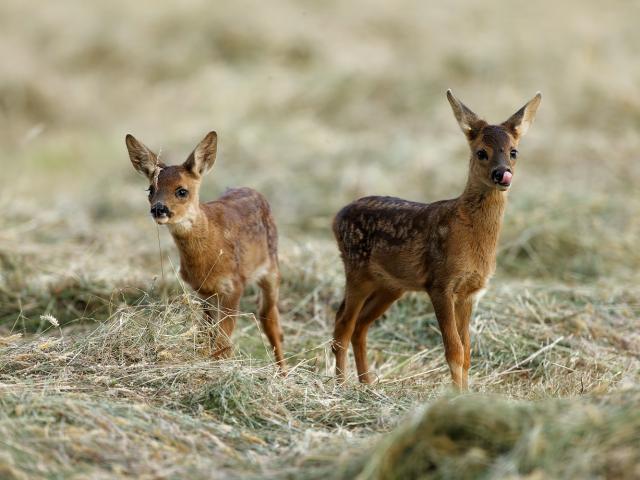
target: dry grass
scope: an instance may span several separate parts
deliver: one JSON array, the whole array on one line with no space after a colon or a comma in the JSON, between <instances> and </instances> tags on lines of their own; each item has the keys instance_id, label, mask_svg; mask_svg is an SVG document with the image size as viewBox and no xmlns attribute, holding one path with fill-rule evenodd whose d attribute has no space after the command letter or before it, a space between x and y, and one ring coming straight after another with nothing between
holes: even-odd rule
<instances>
[{"instance_id":1,"label":"dry grass","mask_svg":"<svg viewBox=\"0 0 640 480\"><path fill-rule=\"evenodd\" d=\"M326 269L297 273L288 268L299 263L310 251L303 251L285 262L288 281L283 288L291 305L283 320L291 372L287 378L278 377L252 314L238 319L236 357L227 361L211 362L202 338L197 301L187 294L171 295L170 302L144 297L135 305L112 305L115 312L92 329L71 325L62 330L52 327L36 338L4 337L0 367L3 415L0 422L5 451L5 468L19 477L62 475L180 477L191 475L205 477L214 470L224 477L322 477L335 469L336 462L355 468L350 458L366 449L374 435L390 430L402 415L424 401L447 392L448 376L435 320L424 297L410 297L394 308L370 337L370 352L380 381L371 387L334 385L327 342L330 325L329 304L337 299L335 280L325 281ZM471 381L475 391L546 402L512 406L518 435L524 435L531 425L520 418L520 407L529 413L527 419L562 417L563 410L547 399L611 392L637 384L640 343L634 324L640 301L640 291L602 287L570 289L523 283L493 288L474 320L474 364ZM513 472L535 468L558 473L563 459L586 453L568 446L564 456L547 458L539 465L529 457L521 470L519 458L509 460ZM494 435L502 439L501 419L505 408L480 400L479 417L495 418ZM501 452L488 452L480 463L487 468L502 468L491 463ZM442 425L456 425L456 412L439 417ZM441 468L455 477L456 464L453 460ZM520 450L516 440L506 439L510 449ZM465 413L471 415L477 405L472 400ZM616 437L614 426L605 434ZM474 460L462 459L459 467ZM619 441L610 448L618 452ZM320 285L313 291L308 284Z\"/></svg>"},{"instance_id":2,"label":"dry grass","mask_svg":"<svg viewBox=\"0 0 640 480\"><path fill-rule=\"evenodd\" d=\"M640 393L637 388L607 396L585 397L578 400L548 400L537 403L514 402L498 398L473 396L438 400L386 438L376 449L344 469L344 478L372 479L443 478L471 479L478 478L516 478L521 475L528 478L636 478L640 473L640 452L637 447L640 437L640 415L637 409Z\"/></svg>"},{"instance_id":3,"label":"dry grass","mask_svg":"<svg viewBox=\"0 0 640 480\"><path fill-rule=\"evenodd\" d=\"M422 2L242 2L221 6L198 0L177 3L115 2L96 4L70 0L37 6L11 0L0 4L0 54L5 61L0 86L0 478L326 478L335 476L453 478L633 478L638 476L639 291L640 182L640 66L636 60L638 6L614 1L604 12L597 2L449 2L438 6ZM524 142L500 244L497 274L473 321L472 396L450 397L440 334L427 298L412 294L394 306L370 332L370 355L378 382L371 386L335 386L328 343L343 284L341 266L328 229L332 214L356 196L377 193L428 201L459 194L466 174L466 147L443 95L447 87L489 120L503 120L539 89L545 94L538 119ZM198 303L176 278L176 253L169 236L156 228L148 219L144 183L129 166L122 137L129 131L177 163L211 127L220 133L220 158L202 193L209 199L227 186L248 185L267 194L279 223L284 281L280 301L291 374L278 378L252 313L241 314L234 337L236 355L228 361L210 362L200 331ZM250 290L243 301L243 312L254 312L258 291Z\"/></svg>"}]
</instances>

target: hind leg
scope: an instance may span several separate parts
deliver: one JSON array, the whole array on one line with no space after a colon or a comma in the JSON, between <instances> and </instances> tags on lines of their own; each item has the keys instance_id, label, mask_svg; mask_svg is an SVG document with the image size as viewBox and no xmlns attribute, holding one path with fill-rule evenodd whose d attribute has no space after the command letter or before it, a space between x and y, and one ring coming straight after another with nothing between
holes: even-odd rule
<instances>
[{"instance_id":1,"label":"hind leg","mask_svg":"<svg viewBox=\"0 0 640 480\"><path fill-rule=\"evenodd\" d=\"M282 348L283 334L280 324L279 317L279 313L277 305L279 292L279 283L280 281L278 269L275 269L259 280L258 285L262 292L262 296L259 317L263 329L273 349L277 365L283 374L286 369Z\"/></svg>"},{"instance_id":2,"label":"hind leg","mask_svg":"<svg viewBox=\"0 0 640 480\"><path fill-rule=\"evenodd\" d=\"M367 345L367 335L370 325L386 311L403 293L399 291L380 290L373 293L366 301L356 321L354 332L351 340L359 379L361 383L371 383L366 353Z\"/></svg>"},{"instance_id":3,"label":"hind leg","mask_svg":"<svg viewBox=\"0 0 640 480\"><path fill-rule=\"evenodd\" d=\"M336 376L339 382L343 382L345 378L346 368L347 349L355 328L356 319L360 313L367 298L372 291L364 285L353 285L348 281L343 302L337 313L335 323L332 350L336 359Z\"/></svg>"}]
</instances>

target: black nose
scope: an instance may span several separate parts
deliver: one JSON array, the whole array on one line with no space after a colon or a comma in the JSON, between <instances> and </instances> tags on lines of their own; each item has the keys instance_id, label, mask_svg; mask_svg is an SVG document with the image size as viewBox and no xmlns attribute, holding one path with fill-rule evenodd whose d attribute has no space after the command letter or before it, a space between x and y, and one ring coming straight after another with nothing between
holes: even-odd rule
<instances>
[{"instance_id":1,"label":"black nose","mask_svg":"<svg viewBox=\"0 0 640 480\"><path fill-rule=\"evenodd\" d=\"M150 211L153 217L168 216L169 214L169 210L167 206L161 203L157 203L152 206Z\"/></svg>"},{"instance_id":2,"label":"black nose","mask_svg":"<svg viewBox=\"0 0 640 480\"><path fill-rule=\"evenodd\" d=\"M491 176L492 180L496 183L502 183L505 172L510 172L512 171L508 168L504 167L498 167L494 169L493 170Z\"/></svg>"}]
</instances>

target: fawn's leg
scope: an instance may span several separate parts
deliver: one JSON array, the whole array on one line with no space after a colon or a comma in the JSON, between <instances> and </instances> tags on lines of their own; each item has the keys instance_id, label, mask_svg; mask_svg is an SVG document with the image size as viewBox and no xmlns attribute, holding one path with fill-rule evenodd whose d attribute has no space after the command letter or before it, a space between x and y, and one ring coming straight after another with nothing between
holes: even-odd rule
<instances>
[{"instance_id":1,"label":"fawn's leg","mask_svg":"<svg viewBox=\"0 0 640 480\"><path fill-rule=\"evenodd\" d=\"M283 374L286 369L282 348L283 334L279 320L279 313L277 305L278 299L280 281L278 271L276 270L268 274L259 281L258 285L262 292L261 304L259 313L259 317L264 331L273 349L277 365Z\"/></svg>"},{"instance_id":2,"label":"fawn's leg","mask_svg":"<svg viewBox=\"0 0 640 480\"><path fill-rule=\"evenodd\" d=\"M464 390L468 390L468 374L470 366L470 357L471 349L469 328L473 307L473 299L472 295L467 297L456 299L455 306L455 316L458 333L463 346L464 356L461 388Z\"/></svg>"},{"instance_id":3,"label":"fawn's leg","mask_svg":"<svg viewBox=\"0 0 640 480\"><path fill-rule=\"evenodd\" d=\"M396 292L384 290L380 290L373 293L366 301L356 321L355 328L351 340L359 379L361 383L371 383L366 353L367 345L367 335L370 325L378 318L401 296L401 292Z\"/></svg>"},{"instance_id":4,"label":"fawn's leg","mask_svg":"<svg viewBox=\"0 0 640 480\"><path fill-rule=\"evenodd\" d=\"M230 292L226 292L218 297L218 305L208 307L205 313L213 325L210 331L214 343L213 354L213 358L224 358L229 357L232 351L232 343L230 337L235 327L236 317L238 313L240 300L244 289L239 285L235 285L234 289Z\"/></svg>"},{"instance_id":5,"label":"fawn's leg","mask_svg":"<svg viewBox=\"0 0 640 480\"><path fill-rule=\"evenodd\" d=\"M437 319L441 332L443 340L446 359L449 366L453 382L459 389L462 388L463 366L465 357L463 345L459 335L455 319L455 313L452 294L446 291L438 289L435 289L429 292Z\"/></svg>"},{"instance_id":6,"label":"fawn's leg","mask_svg":"<svg viewBox=\"0 0 640 480\"><path fill-rule=\"evenodd\" d=\"M356 319L362 308L365 301L370 293L369 290L364 290L362 286L354 287L350 287L347 281L345 297L337 313L335 323L332 350L336 358L336 377L341 383L345 378L347 349L354 330Z\"/></svg>"}]
</instances>

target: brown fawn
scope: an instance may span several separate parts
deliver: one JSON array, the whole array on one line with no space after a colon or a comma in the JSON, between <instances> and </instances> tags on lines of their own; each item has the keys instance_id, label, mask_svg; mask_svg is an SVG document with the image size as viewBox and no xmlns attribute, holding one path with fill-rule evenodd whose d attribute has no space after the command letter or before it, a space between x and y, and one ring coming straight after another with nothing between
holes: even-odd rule
<instances>
[{"instance_id":1,"label":"brown fawn","mask_svg":"<svg viewBox=\"0 0 640 480\"><path fill-rule=\"evenodd\" d=\"M336 358L336 376L344 382L348 343L352 344L359 380L364 383L371 383L366 354L366 339L369 326L407 291L426 291L430 297L443 339L445 355L454 384L461 389L467 390L470 364L470 342L469 325L474 303L486 286L495 269L497 243L506 203L506 193L511 184L520 140L532 123L542 97L539 93L505 122L499 125L491 125L480 118L447 90L447 96L459 125L466 137L471 151L468 178L464 191L458 198L426 204L390 197L371 196L359 199L343 208L334 218L333 229L344 263L346 282L345 295L336 316L332 349Z\"/></svg>"},{"instance_id":2,"label":"brown fawn","mask_svg":"<svg viewBox=\"0 0 640 480\"><path fill-rule=\"evenodd\" d=\"M198 145L183 164L168 166L161 162L157 155L131 135L126 135L126 144L133 167L150 181L148 198L151 206L150 213L158 224L167 225L180 253L180 274L183 280L193 288L205 303L205 317L209 322L219 324L214 340L214 358L230 355L232 345L229 339L233 330L241 296L248 282L256 281L262 293L259 319L273 349L278 366L283 372L285 367L282 349L283 334L280 325L277 304L280 278L277 254L277 229L267 201L260 193L249 188L228 189L218 200L200 203L199 193L202 177L214 166L217 150L217 133L211 131Z\"/></svg>"}]
</instances>

